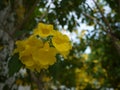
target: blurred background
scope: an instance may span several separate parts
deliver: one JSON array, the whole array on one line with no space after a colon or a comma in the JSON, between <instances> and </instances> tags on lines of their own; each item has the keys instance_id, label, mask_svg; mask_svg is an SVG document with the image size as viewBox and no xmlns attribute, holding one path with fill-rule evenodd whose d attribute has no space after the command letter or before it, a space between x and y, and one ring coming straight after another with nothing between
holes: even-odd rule
<instances>
[{"instance_id":1,"label":"blurred background","mask_svg":"<svg viewBox=\"0 0 120 90\"><path fill-rule=\"evenodd\" d=\"M0 0L0 90L58 90L120 90L120 0ZM72 45L72 49L69 54L67 58L57 57L57 62L46 70L44 70L40 73L35 73L35 75L25 68L21 67L20 63L17 62L18 57L12 57L12 54L15 47L15 41L24 39L28 37L39 22L41 22L54 25L54 29L58 30L64 34L68 35L71 41Z\"/></svg>"}]
</instances>

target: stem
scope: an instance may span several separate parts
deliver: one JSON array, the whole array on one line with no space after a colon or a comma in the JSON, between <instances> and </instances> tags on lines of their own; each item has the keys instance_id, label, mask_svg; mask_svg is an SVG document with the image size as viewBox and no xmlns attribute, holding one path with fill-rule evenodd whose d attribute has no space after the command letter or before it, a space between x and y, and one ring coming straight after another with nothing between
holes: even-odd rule
<instances>
[{"instance_id":1,"label":"stem","mask_svg":"<svg viewBox=\"0 0 120 90\"><path fill-rule=\"evenodd\" d=\"M42 78L41 74L40 77L36 77L34 73L32 72L30 72L32 80L37 84L38 88L38 90L44 90L43 81L42 83L41 76Z\"/></svg>"}]
</instances>

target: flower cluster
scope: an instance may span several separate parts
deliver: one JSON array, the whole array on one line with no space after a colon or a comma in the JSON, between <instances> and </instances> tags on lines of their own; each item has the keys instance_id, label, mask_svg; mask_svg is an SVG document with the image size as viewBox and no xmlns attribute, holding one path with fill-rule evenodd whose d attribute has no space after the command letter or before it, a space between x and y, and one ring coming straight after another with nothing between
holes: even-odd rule
<instances>
[{"instance_id":1,"label":"flower cluster","mask_svg":"<svg viewBox=\"0 0 120 90\"><path fill-rule=\"evenodd\" d=\"M16 45L17 47L14 52L17 53L19 53L19 58L21 61L26 67L27 68L33 70L40 71L42 69L46 69L50 66L48 65L53 65L56 61L56 54L60 53L62 55L65 57L67 56L71 48L72 48L68 37L67 36L62 34L62 33L55 30L54 30L52 25L48 25L41 23L39 23L37 27L34 30L32 35L31 36L24 40L20 40L16 41Z\"/></svg>"}]
</instances>

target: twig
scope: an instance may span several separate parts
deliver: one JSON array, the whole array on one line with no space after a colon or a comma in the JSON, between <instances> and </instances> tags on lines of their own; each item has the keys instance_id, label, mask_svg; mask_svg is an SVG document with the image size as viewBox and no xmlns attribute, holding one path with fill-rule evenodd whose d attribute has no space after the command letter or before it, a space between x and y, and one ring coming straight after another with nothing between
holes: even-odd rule
<instances>
[{"instance_id":1,"label":"twig","mask_svg":"<svg viewBox=\"0 0 120 90\"><path fill-rule=\"evenodd\" d=\"M110 25L109 24L108 20L105 18L104 14L97 3L96 4L95 0L93 0L93 1L98 9L103 19L103 20L108 28L109 29L108 33L109 31L111 34L112 29Z\"/></svg>"},{"instance_id":2,"label":"twig","mask_svg":"<svg viewBox=\"0 0 120 90\"><path fill-rule=\"evenodd\" d=\"M88 3L85 3L92 12L94 10L90 7Z\"/></svg>"},{"instance_id":3,"label":"twig","mask_svg":"<svg viewBox=\"0 0 120 90\"><path fill-rule=\"evenodd\" d=\"M107 29L97 20L98 19L85 13L83 13L83 15L94 21L96 21L96 23L98 23L103 29L106 33L108 33Z\"/></svg>"}]
</instances>

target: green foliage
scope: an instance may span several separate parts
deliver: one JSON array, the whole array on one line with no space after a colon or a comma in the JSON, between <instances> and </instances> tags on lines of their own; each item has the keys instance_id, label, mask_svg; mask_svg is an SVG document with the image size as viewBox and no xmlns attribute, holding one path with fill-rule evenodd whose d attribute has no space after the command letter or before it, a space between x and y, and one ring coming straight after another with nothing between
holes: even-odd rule
<instances>
[{"instance_id":1,"label":"green foliage","mask_svg":"<svg viewBox=\"0 0 120 90\"><path fill-rule=\"evenodd\" d=\"M45 74L46 74L51 77L50 83L54 84L57 88L59 88L57 85L59 81L59 85L64 85L69 88L74 87L78 87L78 90L97 90L99 89L106 90L106 88L113 88L117 90L119 90L120 88L120 33L120 1L118 0L92 0L92 3L94 1L98 2L92 7L86 3L86 0L49 0L52 2L48 3L48 0L22 0L21 4L25 9L25 13L21 14L25 17L19 21L17 17L16 10L18 9L17 6L19 3L14 0L1 0L0 3L0 11L7 7L9 5L11 5L10 10L11 14L5 15L6 20L4 20L5 22L5 27L1 29L0 27L0 30L7 28L8 29L2 31L9 34L7 35L13 36L14 40L21 39L25 38L31 34L34 27L36 27L36 26L38 22L42 22L52 24L54 25L56 30L58 30L60 25L64 29L65 26L67 26L67 31L72 32L79 26L80 26L84 23L88 26L92 26L92 30L88 28L86 33L83 39L83 37L79 38L81 34L77 33L76 34L78 39L80 43L76 42L73 43L73 46L67 59L62 59L64 58L58 55L56 58L57 58L57 62L47 70L43 70ZM6 56L5 61L6 62L6 58L10 58L9 62L8 63L9 75L10 77L17 73L23 65L20 61L18 57L18 54L16 54L11 57ZM23 75L19 76L25 81L30 82L32 86L34 80L37 84L39 84L34 75L31 75L31 72L26 72L27 76ZM2 72L3 71L2 62L0 62L0 81L4 83L7 79L7 73L5 77ZM76 80L76 69L78 69L82 71L80 75L84 74L83 73L87 74L87 82L83 82L86 77L78 78ZM4 46L1 51L0 49L0 54L7 48L8 50L9 47L5 40L0 35L0 41L2 41L2 46ZM84 52L88 46L89 46L91 50L91 54L88 54L88 58L86 59L82 56ZM15 21L7 23L6 22L10 19L6 16L12 16L10 20L15 20ZM15 26L10 30L8 30L10 25L12 24L8 24L11 23ZM40 80L41 73L37 73L37 78L40 82L39 78ZM104 7L108 7L110 8L110 12L104 9L106 8ZM9 89L8 85L5 85L3 89ZM48 84L48 88L52 85ZM77 83L77 80L82 82ZM80 18L80 21L76 20ZM1 27L2 27L1 21L0 23ZM7 42L7 43L11 43L12 42ZM0 56L0 60L1 58L1 54Z\"/></svg>"},{"instance_id":2,"label":"green foliage","mask_svg":"<svg viewBox=\"0 0 120 90\"><path fill-rule=\"evenodd\" d=\"M58 83L55 81L59 81L59 83L63 84L61 85L66 85L68 87L75 87L75 83L76 79L75 78L75 74L74 69L72 65L73 65L71 61L67 60L63 61L59 59L57 63L56 63L52 66L49 68L50 75L52 76L55 83L56 84Z\"/></svg>"},{"instance_id":3,"label":"green foliage","mask_svg":"<svg viewBox=\"0 0 120 90\"><path fill-rule=\"evenodd\" d=\"M18 54L14 54L16 55L13 55L9 61L8 66L9 71L9 75L10 77L14 75L14 74L18 72L23 65L20 61L19 58Z\"/></svg>"}]
</instances>

